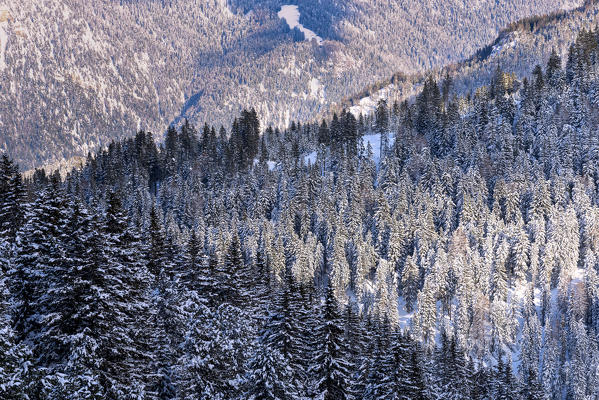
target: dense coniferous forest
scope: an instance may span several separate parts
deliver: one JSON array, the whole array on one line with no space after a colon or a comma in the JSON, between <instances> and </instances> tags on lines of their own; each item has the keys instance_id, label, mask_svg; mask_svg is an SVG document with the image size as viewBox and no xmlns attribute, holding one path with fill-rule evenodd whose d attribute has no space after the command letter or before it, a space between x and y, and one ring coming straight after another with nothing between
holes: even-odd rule
<instances>
[{"instance_id":1,"label":"dense coniferous forest","mask_svg":"<svg viewBox=\"0 0 599 400\"><path fill-rule=\"evenodd\" d=\"M24 170L83 157L141 128L163 134L171 123L180 125L186 118L200 127L205 121L230 130L233 117L249 106L256 108L264 125L287 126L291 120L309 121L328 112L330 106L375 82L387 78L396 72L413 72L466 58L481 46L493 40L501 28L523 17L577 8L584 0L478 0L474 7L469 0L426 1L301 0L2 0L0 7L0 151L9 152ZM290 28L278 14L283 5L298 5L299 21L322 37L322 45L308 42L299 30Z\"/></svg>"},{"instance_id":2,"label":"dense coniferous forest","mask_svg":"<svg viewBox=\"0 0 599 400\"><path fill-rule=\"evenodd\" d=\"M8 154L1 157L0 174L0 398L9 399L595 399L599 390L599 136L599 32L583 30L563 61L555 52L545 66L530 66L532 79L521 79L497 68L492 80L468 97L453 97L451 82L428 79L414 102L389 105L380 101L374 115L357 117L346 111L318 123L293 123L285 130L261 126L255 110L244 110L229 129L183 123L180 129L170 128L163 141L144 131L88 156L85 165L64 177L39 170L25 180Z\"/></svg>"}]
</instances>

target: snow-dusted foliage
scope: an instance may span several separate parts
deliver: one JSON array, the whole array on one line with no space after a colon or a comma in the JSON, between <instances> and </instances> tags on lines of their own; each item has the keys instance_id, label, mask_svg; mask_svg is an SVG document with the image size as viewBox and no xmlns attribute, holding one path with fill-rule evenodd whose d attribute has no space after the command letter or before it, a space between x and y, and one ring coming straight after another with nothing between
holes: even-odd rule
<instances>
[{"instance_id":1,"label":"snow-dusted foliage","mask_svg":"<svg viewBox=\"0 0 599 400\"><path fill-rule=\"evenodd\" d=\"M64 178L38 171L24 181L8 155L0 163L0 398L91 399L594 399L599 391L599 261L599 145L596 107L599 84L599 32L582 30L563 61L555 51L544 66L531 66L530 80L496 68L490 81L465 97L456 96L450 80L439 83L429 76L415 100L392 105L380 100L373 115L364 116L345 111L315 123L291 123L289 129L262 128L256 110L243 111L228 130L206 125L198 131L190 122L168 130L161 146L144 130L93 155Z\"/></svg>"},{"instance_id":2,"label":"snow-dusted foliage","mask_svg":"<svg viewBox=\"0 0 599 400\"><path fill-rule=\"evenodd\" d=\"M412 1L409 6L400 2L366 2L362 0L305 0L298 4L298 23L310 31L293 30L278 14L285 2L270 0L43 0L2 0L0 7L0 151L8 151L26 170L44 165L68 161L74 156L84 157L137 128L162 133L173 122L178 124L186 118L198 125L208 122L229 128L232 115L251 105L258 111L262 122L285 126L292 120L308 120L327 112L329 106L398 71L409 72L462 59L470 55L479 47L493 40L501 28L522 17L578 6L583 0L513 0L507 1L479 0L474 8L469 0L455 0L432 3L427 0ZM313 32L323 39L322 45L303 40Z\"/></svg>"}]
</instances>

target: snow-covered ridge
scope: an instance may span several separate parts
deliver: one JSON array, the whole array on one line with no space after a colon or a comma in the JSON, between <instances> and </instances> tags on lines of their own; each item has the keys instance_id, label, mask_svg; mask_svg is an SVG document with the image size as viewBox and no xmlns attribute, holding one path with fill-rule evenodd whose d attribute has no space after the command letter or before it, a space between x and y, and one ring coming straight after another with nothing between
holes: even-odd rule
<instances>
[{"instance_id":1,"label":"snow-covered ridge","mask_svg":"<svg viewBox=\"0 0 599 400\"><path fill-rule=\"evenodd\" d=\"M506 50L511 48L515 48L517 44L519 37L518 32L514 32L507 35L501 39L498 43L493 46L491 53L489 57L492 58L496 57Z\"/></svg>"},{"instance_id":2,"label":"snow-covered ridge","mask_svg":"<svg viewBox=\"0 0 599 400\"><path fill-rule=\"evenodd\" d=\"M291 29L298 28L304 35L306 41L310 41L313 39L317 40L318 45L322 45L323 39L311 30L306 28L300 23L299 24L300 13L297 5L283 5L278 13L279 18L284 19L290 28Z\"/></svg>"}]
</instances>

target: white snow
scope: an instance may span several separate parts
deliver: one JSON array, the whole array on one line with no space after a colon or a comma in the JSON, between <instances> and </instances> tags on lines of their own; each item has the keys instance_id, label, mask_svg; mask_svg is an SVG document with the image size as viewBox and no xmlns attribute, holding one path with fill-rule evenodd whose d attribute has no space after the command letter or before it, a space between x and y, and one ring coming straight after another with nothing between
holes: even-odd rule
<instances>
[{"instance_id":1,"label":"white snow","mask_svg":"<svg viewBox=\"0 0 599 400\"><path fill-rule=\"evenodd\" d=\"M491 58L495 57L505 50L510 48L514 48L517 42L513 41L509 41L511 42L500 44L494 46L490 56Z\"/></svg>"},{"instance_id":2,"label":"white snow","mask_svg":"<svg viewBox=\"0 0 599 400\"><path fill-rule=\"evenodd\" d=\"M316 151L313 151L304 156L304 163L307 165L314 165L316 161L317 155Z\"/></svg>"},{"instance_id":3,"label":"white snow","mask_svg":"<svg viewBox=\"0 0 599 400\"><path fill-rule=\"evenodd\" d=\"M324 87L321 83L318 78L312 78L310 82L310 85L311 97L320 99L320 103L323 103L324 101L325 96Z\"/></svg>"},{"instance_id":4,"label":"white snow","mask_svg":"<svg viewBox=\"0 0 599 400\"><path fill-rule=\"evenodd\" d=\"M373 158L376 163L380 162L381 151L380 153L381 141L381 134L369 134L362 137L364 148L367 148L369 143L371 147L373 154ZM395 141L395 137L393 133L389 132L388 134L389 138L388 146L391 147Z\"/></svg>"},{"instance_id":5,"label":"white snow","mask_svg":"<svg viewBox=\"0 0 599 400\"><path fill-rule=\"evenodd\" d=\"M311 30L304 27L299 21L300 17L300 13L297 5L283 5L278 13L279 18L284 19L290 28L291 29L298 28L304 35L306 41L310 41L313 39L317 40L318 45L322 45L323 39Z\"/></svg>"},{"instance_id":6,"label":"white snow","mask_svg":"<svg viewBox=\"0 0 599 400\"><path fill-rule=\"evenodd\" d=\"M278 165L278 162L269 160L265 162L266 163L268 167L269 171L271 171L275 169ZM260 163L259 159L257 158L256 157L253 161L253 165L256 166Z\"/></svg>"},{"instance_id":7,"label":"white snow","mask_svg":"<svg viewBox=\"0 0 599 400\"><path fill-rule=\"evenodd\" d=\"M405 306L405 301L403 297L400 297L398 301L398 305L399 325L402 330L411 328L411 321L414 315L414 312L408 313L406 310Z\"/></svg>"},{"instance_id":8,"label":"white snow","mask_svg":"<svg viewBox=\"0 0 599 400\"><path fill-rule=\"evenodd\" d=\"M580 268L576 268L573 272L571 276L571 284L573 284L574 285L584 281L586 273L585 269Z\"/></svg>"},{"instance_id":9,"label":"white snow","mask_svg":"<svg viewBox=\"0 0 599 400\"><path fill-rule=\"evenodd\" d=\"M357 119L361 114L368 115L374 112L379 100L388 100L391 92L395 87L393 83L375 92L373 95L365 97L360 100L358 105L353 106L348 109Z\"/></svg>"}]
</instances>

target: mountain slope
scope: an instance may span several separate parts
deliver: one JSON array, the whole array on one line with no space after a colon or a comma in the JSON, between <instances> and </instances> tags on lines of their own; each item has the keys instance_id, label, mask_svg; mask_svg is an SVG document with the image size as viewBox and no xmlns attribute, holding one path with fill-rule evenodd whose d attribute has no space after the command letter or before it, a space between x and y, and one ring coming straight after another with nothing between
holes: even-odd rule
<instances>
[{"instance_id":1,"label":"mountain slope","mask_svg":"<svg viewBox=\"0 0 599 400\"><path fill-rule=\"evenodd\" d=\"M399 69L411 71L460 59L494 37L499 28L523 16L576 6L581 2L548 0L496 2L491 0L479 1L473 8L470 2L454 0L432 6L426 1L411 2L316 1L304 1L299 6L299 22L324 39L322 44L307 42L298 30L291 30L277 14L284 2L276 1L175 0L171 1L7 0L1 8L0 61L0 149L10 152L26 168L81 155L137 128L144 128L160 134L170 124L188 118L199 124L206 120L230 126L229 115L250 104L255 107L263 123L286 125L291 119L307 120L327 111L329 106Z\"/></svg>"},{"instance_id":2,"label":"mountain slope","mask_svg":"<svg viewBox=\"0 0 599 400\"><path fill-rule=\"evenodd\" d=\"M583 6L566 12L559 12L519 20L500 32L496 39L488 45L480 48L466 60L449 64L444 67L411 74L395 73L392 78L383 80L342 101L334 110L339 111L343 108L348 108L356 115L363 113L367 115L373 113L379 99L384 99L390 105L396 102L413 99L421 90L429 75L442 82L450 76L449 95L465 95L490 82L498 70L509 71L520 77L530 77L532 73L531 65L545 66L554 50L565 62L568 58L568 50L575 42L580 30L594 28L599 22L599 2L589 2Z\"/></svg>"}]
</instances>

